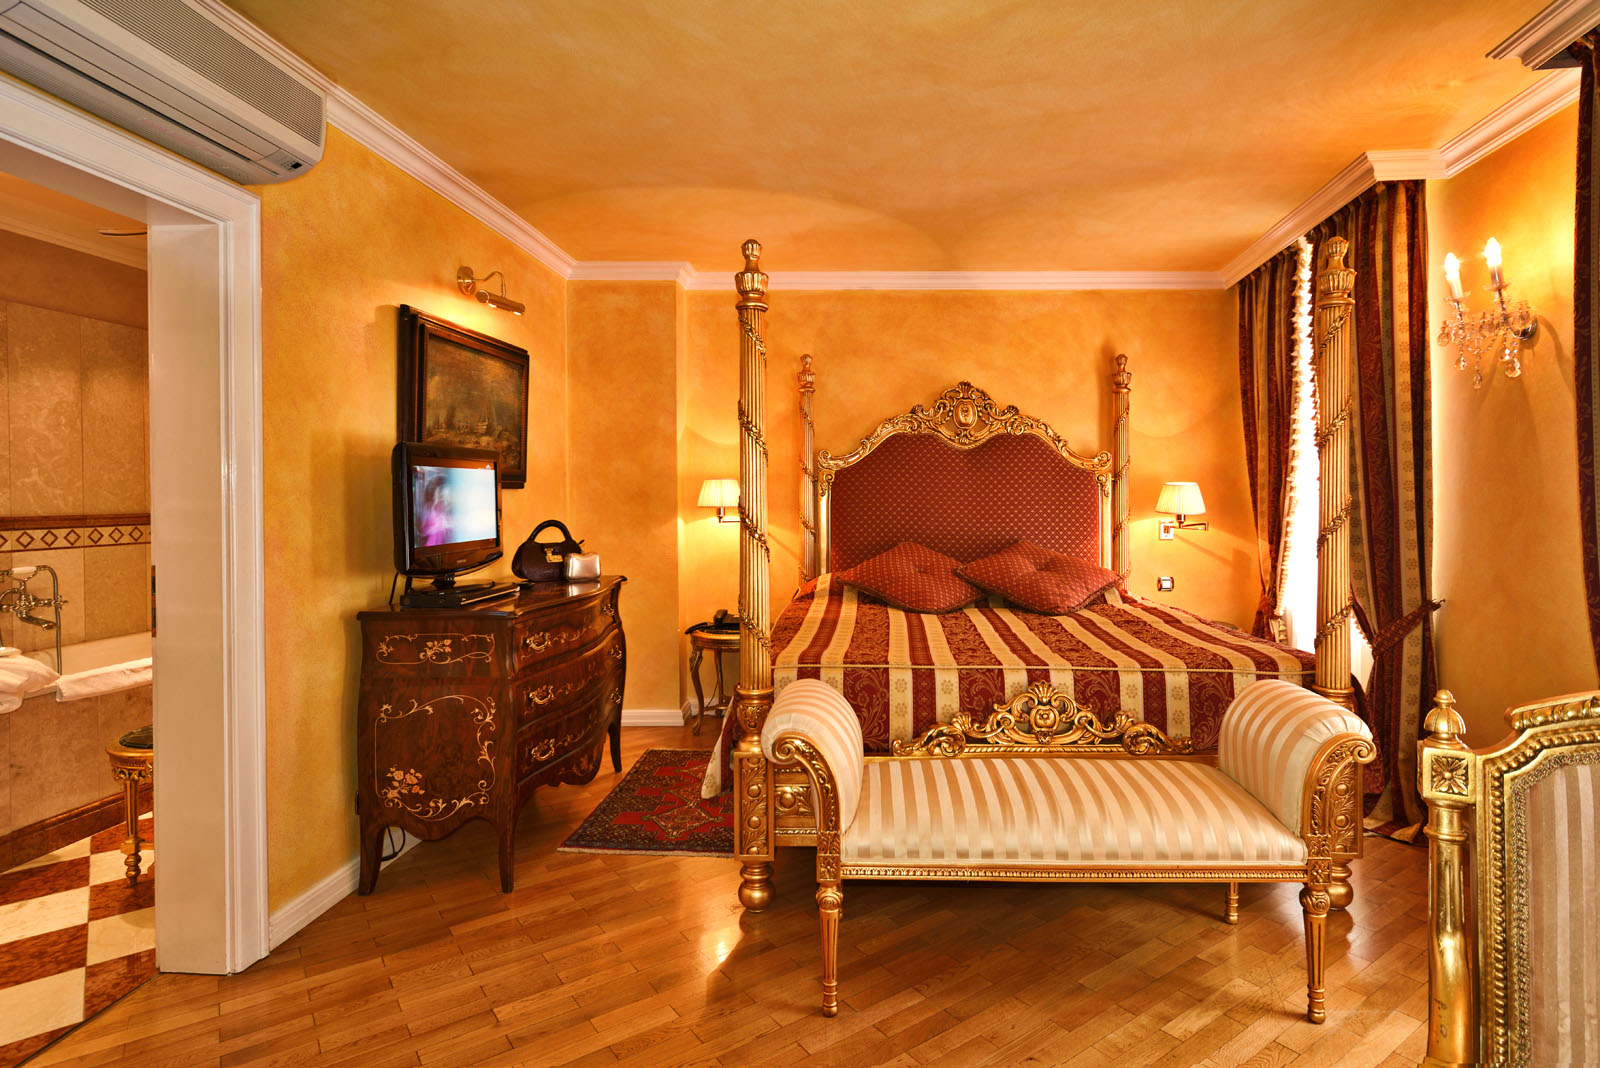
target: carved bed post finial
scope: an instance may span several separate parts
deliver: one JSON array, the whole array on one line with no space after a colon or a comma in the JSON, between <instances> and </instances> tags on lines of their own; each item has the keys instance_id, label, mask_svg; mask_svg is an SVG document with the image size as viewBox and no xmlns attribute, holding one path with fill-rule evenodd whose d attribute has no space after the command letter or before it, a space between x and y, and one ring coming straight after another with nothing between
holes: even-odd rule
<instances>
[{"instance_id":1,"label":"carved bed post finial","mask_svg":"<svg viewBox=\"0 0 1600 1068\"><path fill-rule=\"evenodd\" d=\"M802 583L815 578L818 572L816 512L817 508L813 413L812 408L816 376L812 368L812 356L804 353L801 358L801 369L797 375L800 398L799 408L803 418L801 464L801 522L803 539L800 575Z\"/></svg>"},{"instance_id":2,"label":"carved bed post finial","mask_svg":"<svg viewBox=\"0 0 1600 1068\"><path fill-rule=\"evenodd\" d=\"M1463 740L1465 725L1449 690L1440 690L1423 726L1430 734L1418 744L1419 793L1428 806L1429 816L1425 832L1429 840L1429 981L1430 992L1426 1065L1438 1068L1478 1064L1477 984L1474 963L1476 956L1468 914L1468 873L1471 862L1467 826L1477 792L1476 759Z\"/></svg>"},{"instance_id":3,"label":"carved bed post finial","mask_svg":"<svg viewBox=\"0 0 1600 1068\"><path fill-rule=\"evenodd\" d=\"M1129 447L1129 428L1132 374L1127 369L1128 359L1125 354L1118 354L1115 359L1116 370L1112 377L1112 384L1114 416L1114 455L1112 500L1111 567L1125 583L1131 569L1131 555L1129 525L1129 470L1131 462Z\"/></svg>"},{"instance_id":4,"label":"carved bed post finial","mask_svg":"<svg viewBox=\"0 0 1600 1068\"><path fill-rule=\"evenodd\" d=\"M736 795L735 848L741 863L740 901L751 911L762 911L770 901L774 842L771 821L772 769L760 751L759 734L773 699L770 639L770 559L767 535L767 445L765 439L766 346L761 332L768 276L759 269L760 243L749 239L741 247L745 268L734 276L740 299L736 305L741 329L741 389L737 415L741 431L740 476L740 675L734 698L737 739L732 755Z\"/></svg>"},{"instance_id":5,"label":"carved bed post finial","mask_svg":"<svg viewBox=\"0 0 1600 1068\"><path fill-rule=\"evenodd\" d=\"M1351 347L1354 273L1342 261L1349 244L1338 236L1326 242L1322 268L1317 277L1314 364L1316 392L1316 445L1320 462L1319 532L1317 542L1318 576L1315 690L1347 708L1354 708L1351 686L1349 621L1352 611L1349 551L1349 521L1353 500L1350 487Z\"/></svg>"}]
</instances>

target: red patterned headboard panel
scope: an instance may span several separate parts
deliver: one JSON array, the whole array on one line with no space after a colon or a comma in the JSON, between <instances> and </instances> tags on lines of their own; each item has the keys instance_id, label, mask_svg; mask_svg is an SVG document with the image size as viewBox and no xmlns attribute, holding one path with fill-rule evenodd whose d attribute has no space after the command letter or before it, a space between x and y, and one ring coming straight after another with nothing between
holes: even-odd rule
<instances>
[{"instance_id":1,"label":"red patterned headboard panel","mask_svg":"<svg viewBox=\"0 0 1600 1068\"><path fill-rule=\"evenodd\" d=\"M959 448L935 433L900 433L889 437L855 463L836 472L829 492L829 571L841 571L905 541L914 541L968 563L1023 539L1097 563L1101 562L1100 487L1096 474L1073 464L1039 436L1002 433L971 449Z\"/></svg>"}]
</instances>

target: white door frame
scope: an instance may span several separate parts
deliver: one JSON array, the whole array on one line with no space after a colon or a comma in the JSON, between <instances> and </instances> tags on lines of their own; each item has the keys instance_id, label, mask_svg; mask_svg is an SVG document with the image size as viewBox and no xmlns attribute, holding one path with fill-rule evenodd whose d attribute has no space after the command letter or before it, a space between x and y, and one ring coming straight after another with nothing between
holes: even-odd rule
<instances>
[{"instance_id":1,"label":"white door frame","mask_svg":"<svg viewBox=\"0 0 1600 1068\"><path fill-rule=\"evenodd\" d=\"M160 874L156 892L157 966L166 971L221 973L241 971L268 952L266 829L260 275L260 202L255 194L0 74L0 169L148 223L152 557L158 576L154 690L157 767L155 786Z\"/></svg>"}]
</instances>

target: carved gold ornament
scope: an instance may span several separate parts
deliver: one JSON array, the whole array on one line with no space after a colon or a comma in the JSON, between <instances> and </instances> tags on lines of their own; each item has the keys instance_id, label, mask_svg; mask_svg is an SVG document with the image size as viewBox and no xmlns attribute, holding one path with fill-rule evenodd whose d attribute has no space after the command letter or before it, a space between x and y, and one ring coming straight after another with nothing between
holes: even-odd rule
<instances>
[{"instance_id":1,"label":"carved gold ornament","mask_svg":"<svg viewBox=\"0 0 1600 1068\"><path fill-rule=\"evenodd\" d=\"M967 713L959 713L948 723L935 726L914 742L894 741L894 755L946 757L972 755L1072 753L1145 756L1191 754L1195 748L1187 738L1173 739L1155 726L1135 720L1128 712L1118 711L1108 724L1051 683L1036 682L1005 704L995 704L995 710L980 728Z\"/></svg>"},{"instance_id":2,"label":"carved gold ornament","mask_svg":"<svg viewBox=\"0 0 1600 1068\"><path fill-rule=\"evenodd\" d=\"M1064 437L1040 419L1020 413L1013 404L1002 408L984 390L964 380L946 389L930 407L916 405L909 412L886 419L852 451L838 457L825 450L817 454L819 496L827 496L836 472L860 461L890 437L904 433L938 435L957 448L971 449L998 435L1033 435L1043 440L1074 465L1097 476L1102 494L1109 494L1112 459L1109 451L1090 456L1073 451Z\"/></svg>"}]
</instances>

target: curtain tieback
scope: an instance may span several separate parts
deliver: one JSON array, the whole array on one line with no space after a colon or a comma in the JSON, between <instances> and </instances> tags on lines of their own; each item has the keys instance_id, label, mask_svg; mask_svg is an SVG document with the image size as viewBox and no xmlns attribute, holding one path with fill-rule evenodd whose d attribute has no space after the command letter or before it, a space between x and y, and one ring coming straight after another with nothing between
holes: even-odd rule
<instances>
[{"instance_id":1,"label":"curtain tieback","mask_svg":"<svg viewBox=\"0 0 1600 1068\"><path fill-rule=\"evenodd\" d=\"M1429 616L1445 604L1443 599L1427 601L1416 609L1378 629L1375 633L1368 620L1367 614L1359 604L1355 605L1358 622L1364 634L1368 635L1374 661L1384 657L1396 649L1412 631Z\"/></svg>"}]
</instances>

